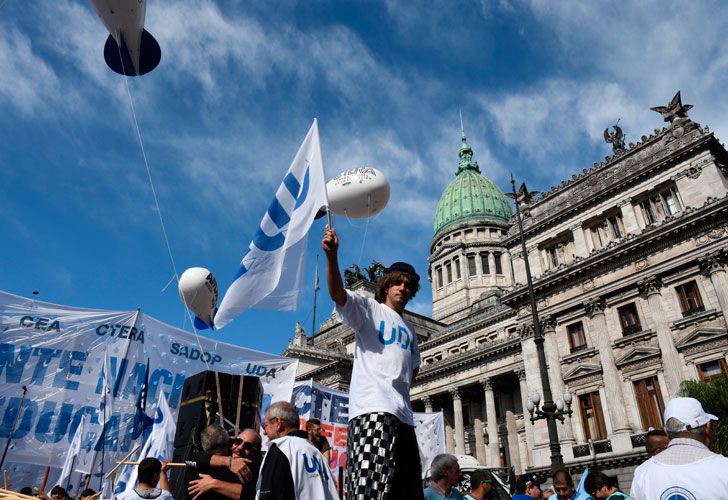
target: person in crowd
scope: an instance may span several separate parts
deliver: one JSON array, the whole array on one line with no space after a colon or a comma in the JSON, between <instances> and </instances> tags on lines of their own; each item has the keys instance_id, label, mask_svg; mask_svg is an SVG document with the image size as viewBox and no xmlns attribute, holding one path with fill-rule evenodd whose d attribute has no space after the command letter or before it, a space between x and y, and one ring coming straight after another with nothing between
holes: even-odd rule
<instances>
[{"instance_id":1,"label":"person in crowd","mask_svg":"<svg viewBox=\"0 0 728 500\"><path fill-rule=\"evenodd\" d=\"M728 500L728 458L712 452L708 447L710 440L711 422L717 420L715 416L705 412L700 402L693 398L679 397L670 400L666 406L664 414L665 428L669 441L667 448L640 465L635 471L630 495L635 500L651 500L663 498L689 498L719 500Z\"/></svg>"},{"instance_id":2,"label":"person in crowd","mask_svg":"<svg viewBox=\"0 0 728 500\"><path fill-rule=\"evenodd\" d=\"M90 488L86 488L81 494L80 499L83 500L88 500L90 499L96 495L96 491Z\"/></svg>"},{"instance_id":3,"label":"person in crowd","mask_svg":"<svg viewBox=\"0 0 728 500\"><path fill-rule=\"evenodd\" d=\"M338 500L335 482L328 465L322 454L306 439L291 434L299 428L299 416L294 405L283 400L271 404L266 411L264 425L264 433L271 440L262 465L256 489L258 500Z\"/></svg>"},{"instance_id":4,"label":"person in crowd","mask_svg":"<svg viewBox=\"0 0 728 500\"><path fill-rule=\"evenodd\" d=\"M606 475L601 470L590 470L585 482L585 488L588 493L597 500L629 500L628 496L619 490L616 477Z\"/></svg>"},{"instance_id":5,"label":"person in crowd","mask_svg":"<svg viewBox=\"0 0 728 500\"><path fill-rule=\"evenodd\" d=\"M421 498L421 468L410 397L410 387L420 365L420 354L414 327L403 315L406 306L419 290L419 276L410 264L398 262L387 268L379 281L374 300L346 290L341 277L338 261L339 238L333 229L326 229L322 243L327 259L327 282L330 295L336 305L336 311L340 320L355 331L355 353L350 386L348 437L347 442L347 472L346 488L349 500L381 500L385 498Z\"/></svg>"},{"instance_id":6,"label":"person in crowd","mask_svg":"<svg viewBox=\"0 0 728 500\"><path fill-rule=\"evenodd\" d=\"M543 491L542 498L544 500L548 499L555 495L557 495L553 486L553 485Z\"/></svg>"},{"instance_id":7,"label":"person in crowd","mask_svg":"<svg viewBox=\"0 0 728 500\"><path fill-rule=\"evenodd\" d=\"M461 475L459 464L455 456L448 454L440 454L434 457L430 467L431 480L428 485L424 490L424 495L426 500L439 500L444 499L461 500L462 496L456 487L459 483Z\"/></svg>"},{"instance_id":8,"label":"person in crowd","mask_svg":"<svg viewBox=\"0 0 728 500\"><path fill-rule=\"evenodd\" d=\"M527 473L520 476L516 479L513 496L512 497L513 500L537 500L542 498L542 492L540 482L536 476L531 473Z\"/></svg>"},{"instance_id":9,"label":"person in crowd","mask_svg":"<svg viewBox=\"0 0 728 500\"><path fill-rule=\"evenodd\" d=\"M262 439L259 433L255 429L248 428L239 433L237 438L232 440L232 456L240 458L246 458L252 461L258 458L262 458L261 447L262 449Z\"/></svg>"},{"instance_id":10,"label":"person in crowd","mask_svg":"<svg viewBox=\"0 0 728 500\"><path fill-rule=\"evenodd\" d=\"M553 489L557 496L558 500L573 500L575 493L575 487L573 479L567 470L563 469L559 469L552 475Z\"/></svg>"},{"instance_id":11,"label":"person in crowd","mask_svg":"<svg viewBox=\"0 0 728 500\"><path fill-rule=\"evenodd\" d=\"M20 489L19 492L21 494L29 496L32 496L33 492L31 487L27 487L27 486Z\"/></svg>"},{"instance_id":12,"label":"person in crowd","mask_svg":"<svg viewBox=\"0 0 728 500\"><path fill-rule=\"evenodd\" d=\"M196 453L185 463L201 472L206 472L210 469L228 469L237 475L237 480L226 481L205 473L199 474L199 479L190 478L190 484L196 495L211 492L223 497L245 500L251 500L255 498L255 487L263 458L261 450L262 442L260 434L253 429L249 428L239 433L238 437L231 440L231 454L202 452ZM225 474L229 480L232 476Z\"/></svg>"},{"instance_id":13,"label":"person in crowd","mask_svg":"<svg viewBox=\"0 0 728 500\"><path fill-rule=\"evenodd\" d=\"M166 472L168 467L168 462L161 463L157 458L149 457L144 459L139 463L137 471L138 479L138 484L135 488L128 490L116 495L116 500L135 500L146 499L173 500Z\"/></svg>"},{"instance_id":14,"label":"person in crowd","mask_svg":"<svg viewBox=\"0 0 728 500\"><path fill-rule=\"evenodd\" d=\"M331 447L329 442L325 435L324 435L320 420L315 418L313 419L309 419L306 424L307 437L310 442L323 454L327 461L330 459L330 451Z\"/></svg>"},{"instance_id":15,"label":"person in crowd","mask_svg":"<svg viewBox=\"0 0 728 500\"><path fill-rule=\"evenodd\" d=\"M653 429L648 432L645 437L645 446L649 457L653 457L667 448L669 441L667 434L663 429Z\"/></svg>"},{"instance_id":16,"label":"person in crowd","mask_svg":"<svg viewBox=\"0 0 728 500\"><path fill-rule=\"evenodd\" d=\"M65 488L64 488L59 485L55 485L52 489L50 493L50 498L53 500L70 500L70 498Z\"/></svg>"},{"instance_id":17,"label":"person in crowd","mask_svg":"<svg viewBox=\"0 0 728 500\"><path fill-rule=\"evenodd\" d=\"M465 500L484 500L489 497L493 489L493 479L492 475L489 471L482 469L477 469L470 476L470 492L462 497Z\"/></svg>"},{"instance_id":18,"label":"person in crowd","mask_svg":"<svg viewBox=\"0 0 728 500\"><path fill-rule=\"evenodd\" d=\"M204 428L200 437L200 443L203 450L207 454L198 454L194 456L196 468L188 467L185 476L188 493L186 499L201 499L226 498L235 499L242 498L243 486L240 476L231 471L229 467L232 463L230 438L224 428L216 424L211 424ZM206 457L210 463L204 461ZM253 489L251 484L249 490Z\"/></svg>"}]
</instances>

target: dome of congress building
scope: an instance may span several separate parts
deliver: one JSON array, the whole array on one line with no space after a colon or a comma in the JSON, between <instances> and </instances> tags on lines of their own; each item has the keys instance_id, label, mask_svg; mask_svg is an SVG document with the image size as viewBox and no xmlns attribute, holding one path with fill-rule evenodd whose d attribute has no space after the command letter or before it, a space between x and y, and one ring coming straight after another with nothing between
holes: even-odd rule
<instances>
[{"instance_id":1,"label":"dome of congress building","mask_svg":"<svg viewBox=\"0 0 728 500\"><path fill-rule=\"evenodd\" d=\"M434 223L435 238L445 231L453 228L460 223L475 221L480 222L488 222L506 226L512 214L511 204L500 189L489 179L482 175L478 163L473 161L473 152L467 143L464 131L462 137L462 143L459 153L460 159L456 177L443 192L437 206Z\"/></svg>"}]
</instances>

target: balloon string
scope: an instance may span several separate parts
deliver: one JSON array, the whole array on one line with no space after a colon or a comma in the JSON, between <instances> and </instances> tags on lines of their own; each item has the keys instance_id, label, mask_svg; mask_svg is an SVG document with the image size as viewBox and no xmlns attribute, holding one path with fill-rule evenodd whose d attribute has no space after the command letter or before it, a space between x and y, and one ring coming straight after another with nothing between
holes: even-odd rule
<instances>
[{"instance_id":1,"label":"balloon string","mask_svg":"<svg viewBox=\"0 0 728 500\"><path fill-rule=\"evenodd\" d=\"M135 130L140 147L155 205L161 229L174 274L174 278L179 284L179 277L163 218L151 172L135 110L134 104L128 81L128 77L124 67L124 61L121 51L121 47L119 44L119 57L122 65L123 77L128 97ZM194 321L188 308L184 305L200 351L204 353L197 330L194 325ZM208 371L211 370L208 362L202 357ZM165 288L169 287L169 282Z\"/></svg>"},{"instance_id":2,"label":"balloon string","mask_svg":"<svg viewBox=\"0 0 728 500\"><path fill-rule=\"evenodd\" d=\"M353 227L358 229L363 227L352 222L351 218L348 216L348 212L345 210L344 209L344 214L349 224Z\"/></svg>"},{"instance_id":3,"label":"balloon string","mask_svg":"<svg viewBox=\"0 0 728 500\"><path fill-rule=\"evenodd\" d=\"M359 266L361 267L361 261L366 240L369 223L371 216L371 194L368 195L367 210L367 216L361 245L359 257L357 261Z\"/></svg>"},{"instance_id":4,"label":"balloon string","mask_svg":"<svg viewBox=\"0 0 728 500\"><path fill-rule=\"evenodd\" d=\"M164 286L160 292L160 293L164 293L166 290L172 283L175 279L176 277L177 276L173 275L172 276L165 286Z\"/></svg>"}]
</instances>

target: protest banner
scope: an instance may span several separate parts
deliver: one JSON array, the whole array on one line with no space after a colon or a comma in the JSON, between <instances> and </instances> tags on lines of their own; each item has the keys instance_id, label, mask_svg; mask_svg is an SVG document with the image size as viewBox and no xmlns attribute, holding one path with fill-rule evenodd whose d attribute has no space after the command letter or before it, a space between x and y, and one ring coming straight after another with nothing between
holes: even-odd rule
<instances>
[{"instance_id":1,"label":"protest banner","mask_svg":"<svg viewBox=\"0 0 728 500\"><path fill-rule=\"evenodd\" d=\"M147 362L150 366L148 389L149 401L157 401L160 390L164 392L175 418L185 377L207 370L260 377L264 391L264 407L272 401L290 400L297 364L297 360L246 349L195 335L163 323L139 311L113 311L86 309L47 303L0 292L0 438L7 439L20 412L8 458L9 463L62 467L70 443L83 416L87 416L81 448L74 470L88 471L102 461L107 467L134 447L134 421L137 397L145 382ZM24 401L20 395L22 386L28 387L28 396Z\"/></svg>"}]
</instances>

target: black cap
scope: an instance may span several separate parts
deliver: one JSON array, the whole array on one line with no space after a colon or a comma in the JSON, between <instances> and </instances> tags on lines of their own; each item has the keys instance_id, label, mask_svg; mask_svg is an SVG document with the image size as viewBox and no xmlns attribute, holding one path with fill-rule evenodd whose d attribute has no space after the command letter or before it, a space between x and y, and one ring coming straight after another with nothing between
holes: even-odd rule
<instances>
[{"instance_id":1,"label":"black cap","mask_svg":"<svg viewBox=\"0 0 728 500\"><path fill-rule=\"evenodd\" d=\"M397 271L405 273L410 275L414 277L418 282L420 279L420 277L415 270L413 266L407 263L403 262L395 262L389 267L384 270L384 273L387 274L393 271Z\"/></svg>"},{"instance_id":2,"label":"black cap","mask_svg":"<svg viewBox=\"0 0 728 500\"><path fill-rule=\"evenodd\" d=\"M527 473L519 476L516 481L515 489L515 493L525 493L526 488L531 485L535 486L540 487L540 482L535 474L531 473Z\"/></svg>"}]
</instances>

